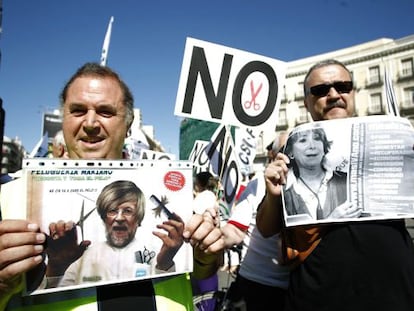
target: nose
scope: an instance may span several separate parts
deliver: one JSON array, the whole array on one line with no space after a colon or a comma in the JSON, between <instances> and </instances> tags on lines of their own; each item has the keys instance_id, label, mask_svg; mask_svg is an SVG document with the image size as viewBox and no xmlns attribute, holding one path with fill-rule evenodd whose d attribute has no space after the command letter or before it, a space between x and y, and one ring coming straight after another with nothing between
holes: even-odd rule
<instances>
[{"instance_id":1,"label":"nose","mask_svg":"<svg viewBox=\"0 0 414 311\"><path fill-rule=\"evenodd\" d=\"M99 124L97 116L96 111L92 110L88 110L88 111L85 116L84 122L83 123L83 127L85 132L90 134L93 132L99 131Z\"/></svg>"},{"instance_id":2,"label":"nose","mask_svg":"<svg viewBox=\"0 0 414 311\"><path fill-rule=\"evenodd\" d=\"M125 218L124 212L121 208L120 210L118 210L116 215L115 218L116 221L123 221Z\"/></svg>"},{"instance_id":3,"label":"nose","mask_svg":"<svg viewBox=\"0 0 414 311\"><path fill-rule=\"evenodd\" d=\"M96 112L93 110L88 110L87 114L85 116L85 123L84 121L85 126L89 127L93 127L97 120L96 116Z\"/></svg>"},{"instance_id":4,"label":"nose","mask_svg":"<svg viewBox=\"0 0 414 311\"><path fill-rule=\"evenodd\" d=\"M315 144L315 143L314 139L310 139L308 143L308 145L310 148L314 148Z\"/></svg>"},{"instance_id":5,"label":"nose","mask_svg":"<svg viewBox=\"0 0 414 311\"><path fill-rule=\"evenodd\" d=\"M328 94L326 95L331 98L336 98L340 97L340 93L332 86L329 90Z\"/></svg>"}]
</instances>

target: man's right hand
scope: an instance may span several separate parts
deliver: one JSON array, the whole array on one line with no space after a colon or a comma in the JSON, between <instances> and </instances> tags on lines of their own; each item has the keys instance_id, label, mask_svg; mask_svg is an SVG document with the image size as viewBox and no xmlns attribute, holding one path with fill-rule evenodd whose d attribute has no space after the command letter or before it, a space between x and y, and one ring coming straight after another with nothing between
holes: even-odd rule
<instances>
[{"instance_id":1,"label":"man's right hand","mask_svg":"<svg viewBox=\"0 0 414 311\"><path fill-rule=\"evenodd\" d=\"M281 186L286 184L286 179L288 171L288 165L290 162L289 157L282 153L278 153L274 160L268 164L265 170L264 174L266 185L267 193L276 196L281 196Z\"/></svg>"},{"instance_id":2,"label":"man's right hand","mask_svg":"<svg viewBox=\"0 0 414 311\"><path fill-rule=\"evenodd\" d=\"M50 234L47 238L47 245L46 252L48 256L48 263L46 273L46 277L51 277L62 276L71 263L72 263L82 256L87 247L92 243L89 241L82 241L79 245L78 243L76 226L74 222L70 221L70 222L59 221L56 223L51 223L49 226L49 230Z\"/></svg>"},{"instance_id":3,"label":"man's right hand","mask_svg":"<svg viewBox=\"0 0 414 311\"><path fill-rule=\"evenodd\" d=\"M280 232L283 223L282 216L282 198L281 200L282 187L286 184L290 161L289 157L282 153L278 153L273 161L268 164L265 170L264 175L266 186L266 193L264 198L259 205L256 216L256 225L261 234L265 237L270 237L270 236Z\"/></svg>"}]
</instances>

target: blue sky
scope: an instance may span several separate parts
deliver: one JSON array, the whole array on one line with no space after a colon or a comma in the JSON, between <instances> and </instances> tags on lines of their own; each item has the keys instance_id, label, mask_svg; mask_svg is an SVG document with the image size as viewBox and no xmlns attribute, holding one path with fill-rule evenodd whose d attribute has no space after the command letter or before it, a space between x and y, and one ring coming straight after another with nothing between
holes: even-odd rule
<instances>
[{"instance_id":1,"label":"blue sky","mask_svg":"<svg viewBox=\"0 0 414 311\"><path fill-rule=\"evenodd\" d=\"M118 71L130 87L135 97L135 106L141 109L143 124L154 125L156 137L168 151L178 156L179 132L179 118L173 115L186 37L191 37L274 58L284 61L290 61L351 46L384 37L397 39L414 34L414 0L315 0L311 1L241 0L164 0L143 1L129 0L112 1L106 0L73 0L67 1L45 0L3 0L3 17L0 41L1 56L0 71L0 92L6 112L5 135L12 138L18 136L29 153L40 138L43 112L58 108L58 95L66 80L79 66L88 61L99 61L105 33L110 17L114 16L114 20L107 64Z\"/></svg>"}]
</instances>

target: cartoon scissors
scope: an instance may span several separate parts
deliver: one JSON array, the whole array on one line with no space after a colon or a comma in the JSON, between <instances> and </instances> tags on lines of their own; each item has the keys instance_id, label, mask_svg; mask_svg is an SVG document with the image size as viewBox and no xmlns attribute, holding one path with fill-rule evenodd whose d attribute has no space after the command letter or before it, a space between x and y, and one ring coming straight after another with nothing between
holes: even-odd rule
<instances>
[{"instance_id":1,"label":"cartoon scissors","mask_svg":"<svg viewBox=\"0 0 414 311\"><path fill-rule=\"evenodd\" d=\"M81 232L82 240L84 240L84 222L92 213L96 208L97 207L95 207L85 215L84 214L84 201L83 199L82 204L81 211L79 220L76 224L76 226L79 226L81 230Z\"/></svg>"},{"instance_id":2,"label":"cartoon scissors","mask_svg":"<svg viewBox=\"0 0 414 311\"><path fill-rule=\"evenodd\" d=\"M244 106L246 109L250 109L253 105L253 109L255 110L259 110L260 108L260 104L256 102L256 98L261 90L262 88L262 83L261 82L257 90L255 92L254 87L253 80L251 80L250 83L251 99L250 101L248 100L244 102Z\"/></svg>"},{"instance_id":3,"label":"cartoon scissors","mask_svg":"<svg viewBox=\"0 0 414 311\"><path fill-rule=\"evenodd\" d=\"M155 256L155 252L153 251L149 251L144 245L144 251L142 253L143 258L143 262L148 263L146 264L150 264L152 260Z\"/></svg>"}]
</instances>

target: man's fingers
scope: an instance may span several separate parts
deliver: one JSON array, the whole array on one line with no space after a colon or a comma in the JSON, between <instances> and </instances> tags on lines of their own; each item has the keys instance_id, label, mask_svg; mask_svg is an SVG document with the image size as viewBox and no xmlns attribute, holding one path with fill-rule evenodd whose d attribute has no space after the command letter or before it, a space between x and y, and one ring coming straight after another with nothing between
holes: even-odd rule
<instances>
[{"instance_id":1,"label":"man's fingers","mask_svg":"<svg viewBox=\"0 0 414 311\"><path fill-rule=\"evenodd\" d=\"M38 225L25 220L21 220L5 219L0 222L0 236L4 234L4 233L21 232L37 232L40 230Z\"/></svg>"}]
</instances>

